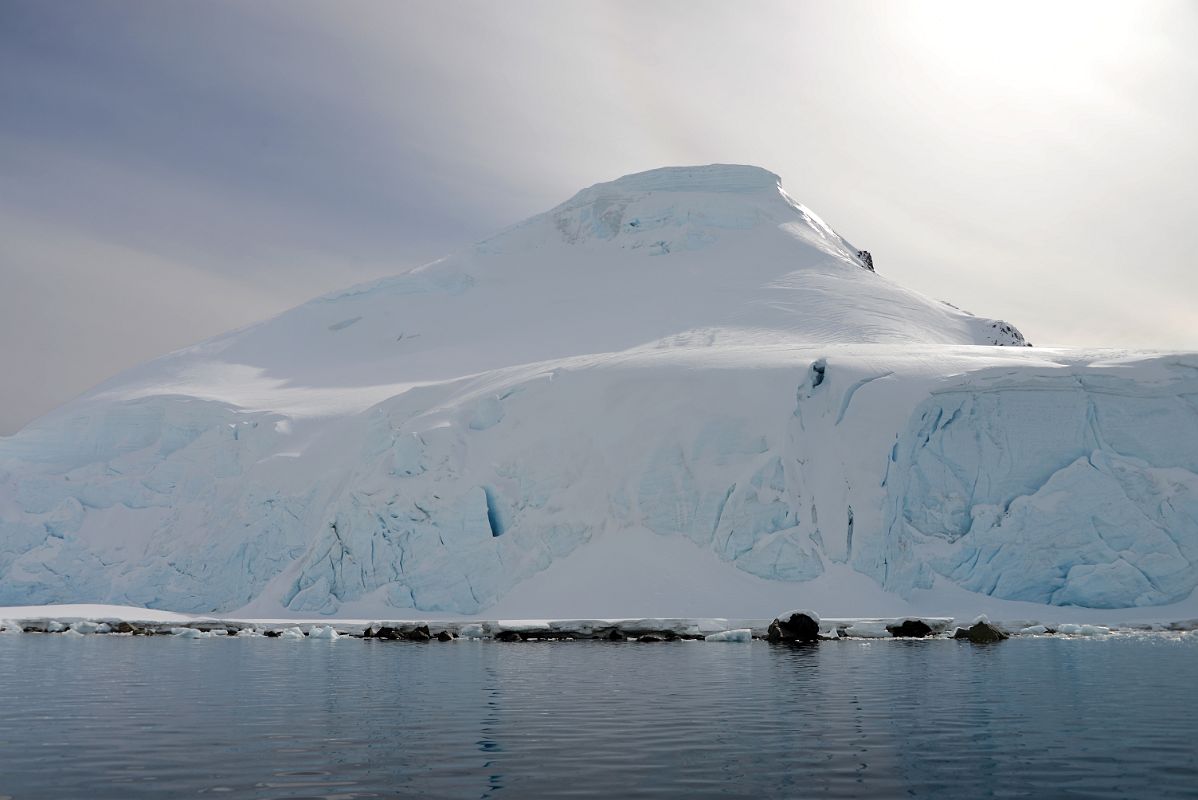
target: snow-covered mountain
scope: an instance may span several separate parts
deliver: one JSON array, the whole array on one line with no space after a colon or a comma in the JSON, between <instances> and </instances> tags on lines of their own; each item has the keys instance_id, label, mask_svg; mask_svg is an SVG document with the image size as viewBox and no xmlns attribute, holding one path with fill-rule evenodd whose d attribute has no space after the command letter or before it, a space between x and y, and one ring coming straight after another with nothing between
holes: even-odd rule
<instances>
[{"instance_id":1,"label":"snow-covered mountain","mask_svg":"<svg viewBox=\"0 0 1198 800\"><path fill-rule=\"evenodd\" d=\"M392 609L464 614L765 616L787 606L818 605L829 614L898 613L909 607L1012 601L1105 608L1161 606L1187 600L1198 583L1198 356L1027 349L1015 328L926 298L872 271L868 257L780 190L778 176L756 167L716 166L656 169L587 188L566 202L468 250L393 278L320 298L270 320L159 359L115 378L0 443L0 603L102 602L255 614L378 614Z\"/></svg>"}]
</instances>

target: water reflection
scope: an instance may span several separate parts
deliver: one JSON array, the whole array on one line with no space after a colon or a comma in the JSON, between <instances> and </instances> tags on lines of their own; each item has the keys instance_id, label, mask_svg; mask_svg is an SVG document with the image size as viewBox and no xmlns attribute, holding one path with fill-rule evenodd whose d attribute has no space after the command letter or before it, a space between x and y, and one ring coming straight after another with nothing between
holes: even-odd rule
<instances>
[{"instance_id":1,"label":"water reflection","mask_svg":"<svg viewBox=\"0 0 1198 800\"><path fill-rule=\"evenodd\" d=\"M482 738L478 742L479 749L490 757L483 763L483 769L487 774L487 784L481 798L494 797L504 786L500 763L494 754L502 752L502 746L496 737L500 723L500 703L501 693L499 672L493 663L483 668L485 677L483 704L484 714L481 727ZM480 642L469 645L475 647L487 646Z\"/></svg>"},{"instance_id":2,"label":"water reflection","mask_svg":"<svg viewBox=\"0 0 1198 800\"><path fill-rule=\"evenodd\" d=\"M1016 640L992 648L942 641L837 642L808 646L689 643L430 643L86 638L30 636L0 638L0 793L22 798L138 798L206 794L254 798L343 797L736 796L955 797L991 794L1186 797L1197 783L1198 700L1191 687L1198 676L1198 638L1103 641Z\"/></svg>"}]
</instances>

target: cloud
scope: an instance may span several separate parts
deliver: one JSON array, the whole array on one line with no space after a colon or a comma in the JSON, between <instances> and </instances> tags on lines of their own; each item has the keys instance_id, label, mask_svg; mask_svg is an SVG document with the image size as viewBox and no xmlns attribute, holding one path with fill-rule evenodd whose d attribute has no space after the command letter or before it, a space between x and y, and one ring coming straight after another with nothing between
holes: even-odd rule
<instances>
[{"instance_id":1,"label":"cloud","mask_svg":"<svg viewBox=\"0 0 1198 800\"><path fill-rule=\"evenodd\" d=\"M145 356L263 317L317 293L421 263L558 203L584 185L668 163L755 162L782 175L787 191L875 255L879 269L915 289L1018 324L1034 341L1198 348L1188 309L1198 301L1196 208L1198 63L1193 50L1198 11L1183 2L1057 4L1047 17L1036 4L912 4L763 2L747 7L714 2L437 4L262 2L52 4L12 0L0 7L0 164L0 313L6 338L0 399L0 433ZM59 334L86 319L88 342Z\"/></svg>"},{"instance_id":2,"label":"cloud","mask_svg":"<svg viewBox=\"0 0 1198 800\"><path fill-rule=\"evenodd\" d=\"M0 375L4 376L4 395L0 410L0 429L10 430L119 370L190 343L219 329L243 323L247 317L278 309L279 300L263 290L255 291L218 273L167 260L146 252L63 231L59 226L6 215L0 229L0 265L4 278L3 312L0 316Z\"/></svg>"}]
</instances>

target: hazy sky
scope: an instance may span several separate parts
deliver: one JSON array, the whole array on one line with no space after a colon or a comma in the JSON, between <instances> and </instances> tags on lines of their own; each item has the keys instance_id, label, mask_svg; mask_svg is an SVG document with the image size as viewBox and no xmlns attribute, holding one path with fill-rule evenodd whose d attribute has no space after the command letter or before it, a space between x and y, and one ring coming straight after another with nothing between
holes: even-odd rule
<instances>
[{"instance_id":1,"label":"hazy sky","mask_svg":"<svg viewBox=\"0 0 1198 800\"><path fill-rule=\"evenodd\" d=\"M216 333L271 315L317 294L421 263L547 208L594 182L668 164L753 163L780 173L786 190L856 244L872 250L879 273L974 312L1012 320L1034 343L1198 349L1198 3L1167 3L607 2L603 3L167 2L0 0L0 433L6 433L123 368Z\"/></svg>"}]
</instances>

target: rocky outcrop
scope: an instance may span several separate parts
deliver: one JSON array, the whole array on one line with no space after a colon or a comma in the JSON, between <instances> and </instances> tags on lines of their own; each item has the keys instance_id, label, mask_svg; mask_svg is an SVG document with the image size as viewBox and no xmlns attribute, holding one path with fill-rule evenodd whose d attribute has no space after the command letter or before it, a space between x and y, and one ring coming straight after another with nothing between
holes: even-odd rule
<instances>
[{"instance_id":1,"label":"rocky outcrop","mask_svg":"<svg viewBox=\"0 0 1198 800\"><path fill-rule=\"evenodd\" d=\"M369 639L419 641L425 642L432 640L432 635L427 624L422 624L416 626L401 628L386 625L368 626L362 634L362 638Z\"/></svg>"},{"instance_id":2,"label":"rocky outcrop","mask_svg":"<svg viewBox=\"0 0 1198 800\"><path fill-rule=\"evenodd\" d=\"M976 622L968 628L958 628L953 638L958 639L966 639L975 644L987 644L1001 641L1010 638L1007 634L984 619Z\"/></svg>"},{"instance_id":3,"label":"rocky outcrop","mask_svg":"<svg viewBox=\"0 0 1198 800\"><path fill-rule=\"evenodd\" d=\"M771 642L797 642L804 643L817 641L819 637L819 617L814 612L806 611L794 611L773 620L767 631L767 639Z\"/></svg>"},{"instance_id":4,"label":"rocky outcrop","mask_svg":"<svg viewBox=\"0 0 1198 800\"><path fill-rule=\"evenodd\" d=\"M923 638L932 634L933 630L927 623L919 619L905 619L898 623L886 626L886 628L895 638Z\"/></svg>"}]
</instances>

